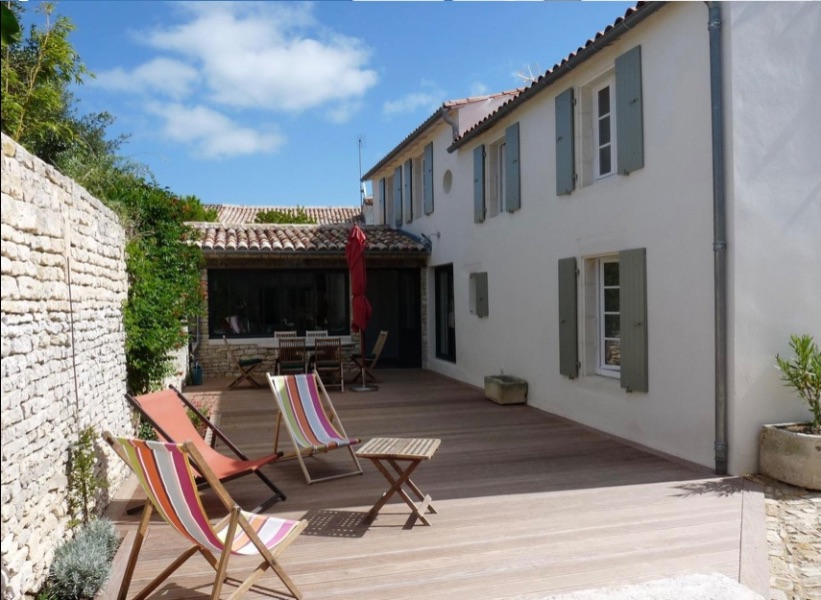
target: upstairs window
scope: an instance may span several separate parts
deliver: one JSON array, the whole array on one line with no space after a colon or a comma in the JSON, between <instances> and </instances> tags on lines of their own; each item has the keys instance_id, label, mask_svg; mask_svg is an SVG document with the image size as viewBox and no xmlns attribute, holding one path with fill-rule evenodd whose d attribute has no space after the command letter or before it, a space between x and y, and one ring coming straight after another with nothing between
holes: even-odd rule
<instances>
[{"instance_id":1,"label":"upstairs window","mask_svg":"<svg viewBox=\"0 0 821 600\"><path fill-rule=\"evenodd\" d=\"M556 143L556 192L557 196L573 194L578 182L583 187L615 174L627 175L644 167L642 68L641 63L641 47L637 46L615 58L614 64L578 88L578 96L572 87L555 97Z\"/></svg>"},{"instance_id":2,"label":"upstairs window","mask_svg":"<svg viewBox=\"0 0 821 600\"><path fill-rule=\"evenodd\" d=\"M613 80L609 80L595 89L593 95L593 136L594 152L593 156L594 168L594 178L599 179L613 174L616 163L616 147L615 140L616 134L614 113L615 103L614 92L615 88Z\"/></svg>"}]
</instances>

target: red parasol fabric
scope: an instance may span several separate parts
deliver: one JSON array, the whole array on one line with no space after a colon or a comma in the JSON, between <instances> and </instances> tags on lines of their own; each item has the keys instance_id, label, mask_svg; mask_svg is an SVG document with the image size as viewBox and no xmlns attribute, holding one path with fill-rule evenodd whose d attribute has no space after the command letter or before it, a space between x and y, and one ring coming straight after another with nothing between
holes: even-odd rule
<instances>
[{"instance_id":1,"label":"red parasol fabric","mask_svg":"<svg viewBox=\"0 0 821 600\"><path fill-rule=\"evenodd\" d=\"M363 332L360 336L363 356L364 354L364 333L372 312L371 306L366 296L367 279L366 274L364 256L366 245L366 236L359 226L355 223L350 232L346 246L346 257L350 273L351 287L351 292L353 299L352 332Z\"/></svg>"}]
</instances>

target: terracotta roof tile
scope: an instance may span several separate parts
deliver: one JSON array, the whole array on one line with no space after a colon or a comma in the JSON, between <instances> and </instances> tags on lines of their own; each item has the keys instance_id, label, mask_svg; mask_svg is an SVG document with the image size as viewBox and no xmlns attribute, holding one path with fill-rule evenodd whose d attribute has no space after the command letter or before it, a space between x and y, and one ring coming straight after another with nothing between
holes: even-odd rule
<instances>
[{"instance_id":1,"label":"terracotta roof tile","mask_svg":"<svg viewBox=\"0 0 821 600\"><path fill-rule=\"evenodd\" d=\"M218 222L235 224L254 223L258 212L272 209L296 214L297 207L293 206L286 207L272 206L248 206L212 204L204 207L218 210ZM300 207L318 224L334 224L345 223L350 224L356 221L362 221L361 208L352 206L350 207Z\"/></svg>"},{"instance_id":2,"label":"terracotta roof tile","mask_svg":"<svg viewBox=\"0 0 821 600\"><path fill-rule=\"evenodd\" d=\"M344 253L350 227L342 224L328 225L227 224L217 223L192 223L191 226L200 233L198 244L206 253L228 253L241 252L264 253ZM423 254L428 252L426 245L406 232L383 226L361 226L367 238L367 253L400 253Z\"/></svg>"}]
</instances>

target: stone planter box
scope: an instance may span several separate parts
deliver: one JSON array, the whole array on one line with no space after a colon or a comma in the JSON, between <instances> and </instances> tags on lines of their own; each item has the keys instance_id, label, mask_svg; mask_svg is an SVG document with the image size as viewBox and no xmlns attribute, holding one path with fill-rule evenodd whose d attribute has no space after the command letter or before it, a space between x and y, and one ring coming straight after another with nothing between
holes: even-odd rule
<instances>
[{"instance_id":1,"label":"stone planter box","mask_svg":"<svg viewBox=\"0 0 821 600\"><path fill-rule=\"evenodd\" d=\"M485 376L484 385L485 397L492 401L502 405L513 404L526 404L528 385L526 381L517 377L506 375Z\"/></svg>"},{"instance_id":2,"label":"stone planter box","mask_svg":"<svg viewBox=\"0 0 821 600\"><path fill-rule=\"evenodd\" d=\"M764 425L761 432L759 450L759 468L761 473L788 484L813 490L821 490L821 436L791 431L787 428L795 423Z\"/></svg>"}]
</instances>

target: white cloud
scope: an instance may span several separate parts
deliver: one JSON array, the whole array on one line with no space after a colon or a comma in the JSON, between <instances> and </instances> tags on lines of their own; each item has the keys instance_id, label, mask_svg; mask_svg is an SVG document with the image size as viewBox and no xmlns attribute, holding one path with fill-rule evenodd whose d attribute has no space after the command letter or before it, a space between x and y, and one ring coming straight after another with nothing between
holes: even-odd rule
<instances>
[{"instance_id":1,"label":"white cloud","mask_svg":"<svg viewBox=\"0 0 821 600\"><path fill-rule=\"evenodd\" d=\"M441 95L423 92L412 92L396 100L386 101L383 105L383 115L391 116L403 113L410 113L422 108L426 108L433 112L443 101Z\"/></svg>"},{"instance_id":2,"label":"white cloud","mask_svg":"<svg viewBox=\"0 0 821 600\"><path fill-rule=\"evenodd\" d=\"M488 94L488 87L484 83L478 82L474 82L470 87L470 96L482 96Z\"/></svg>"},{"instance_id":3,"label":"white cloud","mask_svg":"<svg viewBox=\"0 0 821 600\"><path fill-rule=\"evenodd\" d=\"M183 24L147 33L143 41L155 49L181 54L199 66L210 100L228 106L297 111L332 103L360 98L378 81L376 72L366 67L370 56L369 50L357 39L328 32L314 23L310 5L291 6L286 3L192 3L183 6L190 19Z\"/></svg>"},{"instance_id":4,"label":"white cloud","mask_svg":"<svg viewBox=\"0 0 821 600\"><path fill-rule=\"evenodd\" d=\"M205 106L186 106L178 103L164 104L154 103L147 107L148 111L160 117L164 122L162 133L168 139L185 144L191 148L197 156L209 159L225 158L234 156L274 152L285 143L285 138L277 132L262 132L243 126L220 113Z\"/></svg>"},{"instance_id":5,"label":"white cloud","mask_svg":"<svg viewBox=\"0 0 821 600\"><path fill-rule=\"evenodd\" d=\"M174 99L182 99L191 94L193 87L201 77L196 69L189 65L177 60L161 57L149 61L128 72L121 68L111 70L98 73L95 79L91 80L92 84L111 90L135 93L153 93L165 95Z\"/></svg>"}]
</instances>

